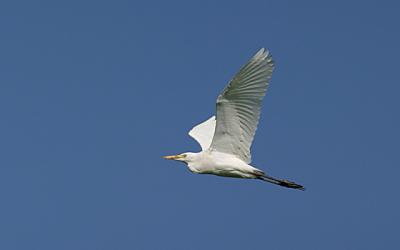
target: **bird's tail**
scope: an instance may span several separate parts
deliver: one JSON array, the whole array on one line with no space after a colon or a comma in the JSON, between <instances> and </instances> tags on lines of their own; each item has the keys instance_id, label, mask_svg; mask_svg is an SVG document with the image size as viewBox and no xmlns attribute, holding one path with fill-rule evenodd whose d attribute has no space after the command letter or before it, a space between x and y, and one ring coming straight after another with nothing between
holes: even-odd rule
<instances>
[{"instance_id":1,"label":"bird's tail","mask_svg":"<svg viewBox=\"0 0 400 250\"><path fill-rule=\"evenodd\" d=\"M265 174L261 175L256 178L270 183L271 183L285 187L289 188L298 189L304 191L305 189L303 186L293 182L286 180L277 179L273 177L269 176Z\"/></svg>"}]
</instances>

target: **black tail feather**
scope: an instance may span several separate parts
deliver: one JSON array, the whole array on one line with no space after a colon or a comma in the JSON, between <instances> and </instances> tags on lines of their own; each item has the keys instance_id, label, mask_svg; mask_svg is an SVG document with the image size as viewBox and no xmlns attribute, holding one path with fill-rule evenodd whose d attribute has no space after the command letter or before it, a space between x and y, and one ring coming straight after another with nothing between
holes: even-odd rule
<instances>
[{"instance_id":1,"label":"black tail feather","mask_svg":"<svg viewBox=\"0 0 400 250\"><path fill-rule=\"evenodd\" d=\"M303 186L293 182L286 180L277 179L275 178L264 174L264 175L258 177L258 179L260 179L264 181L278 185L289 188L298 189L304 191L305 191L305 188Z\"/></svg>"}]
</instances>

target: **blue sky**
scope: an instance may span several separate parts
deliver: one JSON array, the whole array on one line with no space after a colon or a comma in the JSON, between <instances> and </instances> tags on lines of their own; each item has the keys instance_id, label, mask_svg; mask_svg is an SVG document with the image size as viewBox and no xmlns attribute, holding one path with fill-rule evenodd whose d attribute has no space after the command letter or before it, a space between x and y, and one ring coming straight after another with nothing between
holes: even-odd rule
<instances>
[{"instance_id":1,"label":"blue sky","mask_svg":"<svg viewBox=\"0 0 400 250\"><path fill-rule=\"evenodd\" d=\"M398 191L400 132L398 59L400 55L399 4L387 1L86 1L1 1L0 6L0 205L0 249L76 249L279 249L398 249L400 245L398 234L400 221ZM200 150L198 146L187 134L192 126L214 114L215 98L238 69L261 47L268 47L277 63L263 107L263 111L253 147L253 164L274 176L293 180L307 187L307 192L286 189L257 181L233 179L191 174L183 164L162 160L161 155Z\"/></svg>"}]
</instances>

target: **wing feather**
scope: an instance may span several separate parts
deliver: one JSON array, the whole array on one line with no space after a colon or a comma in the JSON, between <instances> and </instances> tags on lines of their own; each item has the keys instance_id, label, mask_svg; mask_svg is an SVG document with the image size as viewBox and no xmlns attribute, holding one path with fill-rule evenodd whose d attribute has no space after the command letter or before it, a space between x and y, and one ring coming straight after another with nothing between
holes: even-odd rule
<instances>
[{"instance_id":1,"label":"wing feather","mask_svg":"<svg viewBox=\"0 0 400 250\"><path fill-rule=\"evenodd\" d=\"M203 151L208 149L210 147L213 137L215 129L216 124L216 120L214 115L212 117L196 126L189 131L189 135L199 143Z\"/></svg>"},{"instance_id":2,"label":"wing feather","mask_svg":"<svg viewBox=\"0 0 400 250\"><path fill-rule=\"evenodd\" d=\"M236 155L241 159L247 163L251 163L251 156L250 149L257 127L261 110L261 104L262 100L265 95L274 67L274 63L269 52L262 48L246 63L224 89L217 99L217 116L215 132L210 148L217 151Z\"/></svg>"}]
</instances>

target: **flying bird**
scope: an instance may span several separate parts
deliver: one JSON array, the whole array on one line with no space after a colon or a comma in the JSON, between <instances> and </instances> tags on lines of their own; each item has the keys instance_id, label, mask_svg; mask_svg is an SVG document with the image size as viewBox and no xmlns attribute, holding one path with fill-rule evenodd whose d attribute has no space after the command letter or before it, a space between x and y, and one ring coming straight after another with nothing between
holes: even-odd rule
<instances>
[{"instance_id":1,"label":"flying bird","mask_svg":"<svg viewBox=\"0 0 400 250\"><path fill-rule=\"evenodd\" d=\"M211 174L219 176L252 179L257 179L285 187L290 188L304 190L303 186L287 180L275 178L268 175L263 171L251 165L251 155L250 148L258 125L262 100L265 95L274 67L274 62L268 50L262 48L245 64L228 84L217 98L216 105L216 115L196 126L188 134L200 144L202 151L197 153L189 152L176 155L164 156L165 159L180 161L186 163L189 170L194 173L203 174Z\"/></svg>"}]
</instances>

